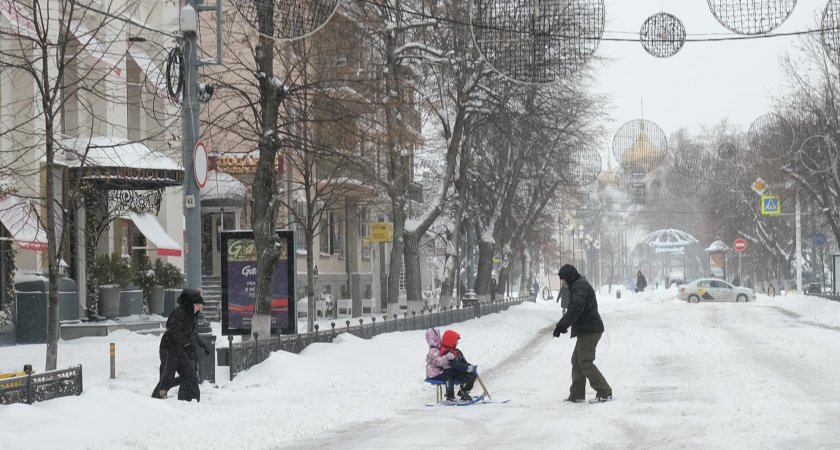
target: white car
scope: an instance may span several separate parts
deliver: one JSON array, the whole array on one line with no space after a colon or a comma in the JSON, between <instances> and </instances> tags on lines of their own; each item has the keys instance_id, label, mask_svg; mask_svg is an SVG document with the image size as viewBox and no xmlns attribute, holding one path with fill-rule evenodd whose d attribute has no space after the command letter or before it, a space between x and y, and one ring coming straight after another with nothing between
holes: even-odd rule
<instances>
[{"instance_id":1,"label":"white car","mask_svg":"<svg viewBox=\"0 0 840 450\"><path fill-rule=\"evenodd\" d=\"M754 290L746 287L737 287L721 279L709 278L701 278L693 281L685 285L679 287L678 299L685 300L691 303L698 303L701 301L731 301L742 302L755 301L756 295Z\"/></svg>"}]
</instances>

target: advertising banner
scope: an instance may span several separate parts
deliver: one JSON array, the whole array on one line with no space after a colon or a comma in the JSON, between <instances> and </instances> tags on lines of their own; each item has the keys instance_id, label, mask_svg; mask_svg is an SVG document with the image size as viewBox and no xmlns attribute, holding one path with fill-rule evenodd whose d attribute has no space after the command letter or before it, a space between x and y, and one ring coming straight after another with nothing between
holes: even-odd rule
<instances>
[{"instance_id":1,"label":"advertising banner","mask_svg":"<svg viewBox=\"0 0 840 450\"><path fill-rule=\"evenodd\" d=\"M251 326L251 319L254 313L257 281L257 260L253 231L221 231L221 273L222 295L221 314L223 335L249 335ZM294 242L292 231L277 231L280 255L276 265L270 296L272 308L271 334L296 334L295 304L292 300L294 291L295 255L293 248Z\"/></svg>"}]
</instances>

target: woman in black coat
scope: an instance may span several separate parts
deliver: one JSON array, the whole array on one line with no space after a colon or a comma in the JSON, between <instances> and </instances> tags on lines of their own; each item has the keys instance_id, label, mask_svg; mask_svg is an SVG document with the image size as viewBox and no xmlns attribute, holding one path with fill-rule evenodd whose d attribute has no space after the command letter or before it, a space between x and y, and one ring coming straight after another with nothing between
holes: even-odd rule
<instances>
[{"instance_id":1,"label":"woman in black coat","mask_svg":"<svg viewBox=\"0 0 840 450\"><path fill-rule=\"evenodd\" d=\"M185 288L178 298L178 306L171 313L166 324L166 330L162 337L159 349L160 363L160 375L159 382L151 396L155 398L166 398L168 392L173 386L180 385L177 399L189 401L193 399L200 401L200 394L195 362L196 349L195 348L196 318L201 309L204 302L199 290L195 289Z\"/></svg>"}]
</instances>

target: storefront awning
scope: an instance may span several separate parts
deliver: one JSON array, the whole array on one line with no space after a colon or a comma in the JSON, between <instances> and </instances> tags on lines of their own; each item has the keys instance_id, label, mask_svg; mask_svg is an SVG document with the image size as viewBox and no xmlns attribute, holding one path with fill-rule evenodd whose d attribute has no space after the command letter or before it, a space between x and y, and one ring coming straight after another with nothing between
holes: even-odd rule
<instances>
[{"instance_id":1,"label":"storefront awning","mask_svg":"<svg viewBox=\"0 0 840 450\"><path fill-rule=\"evenodd\" d=\"M182 252L181 248L166 232L160 225L155 216L147 213L130 213L126 216L133 222L137 228L146 238L148 242L156 247L157 254L161 256L181 256Z\"/></svg>"},{"instance_id":2,"label":"storefront awning","mask_svg":"<svg viewBox=\"0 0 840 450\"><path fill-rule=\"evenodd\" d=\"M151 149L141 142L128 141L113 137L98 136L90 138L72 138L58 141L66 165L85 180L100 183L109 189L127 189L144 190L181 185L184 179L184 171L176 162L159 152Z\"/></svg>"},{"instance_id":3,"label":"storefront awning","mask_svg":"<svg viewBox=\"0 0 840 450\"><path fill-rule=\"evenodd\" d=\"M34 251L43 251L47 250L47 235L40 223L36 214L31 205L19 201L11 195L0 197L0 221L8 231L12 239L18 243L21 248Z\"/></svg>"},{"instance_id":4,"label":"storefront awning","mask_svg":"<svg viewBox=\"0 0 840 450\"><path fill-rule=\"evenodd\" d=\"M231 175L214 170L208 172L207 182L204 187L200 189L201 202L202 206L219 207L228 207L241 208L245 202L247 190L244 184Z\"/></svg>"}]
</instances>

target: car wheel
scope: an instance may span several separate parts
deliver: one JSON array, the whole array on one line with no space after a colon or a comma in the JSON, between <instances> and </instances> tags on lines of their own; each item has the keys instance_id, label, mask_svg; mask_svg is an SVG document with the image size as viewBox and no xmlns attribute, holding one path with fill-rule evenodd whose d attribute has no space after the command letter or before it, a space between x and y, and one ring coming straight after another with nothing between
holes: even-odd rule
<instances>
[{"instance_id":1,"label":"car wheel","mask_svg":"<svg viewBox=\"0 0 840 450\"><path fill-rule=\"evenodd\" d=\"M737 302L743 301L744 302L748 302L748 299L746 295L745 295L742 294L737 296L736 301Z\"/></svg>"},{"instance_id":2,"label":"car wheel","mask_svg":"<svg viewBox=\"0 0 840 450\"><path fill-rule=\"evenodd\" d=\"M693 294L688 297L688 301L691 303L699 303L700 301L700 297L697 295Z\"/></svg>"}]
</instances>

